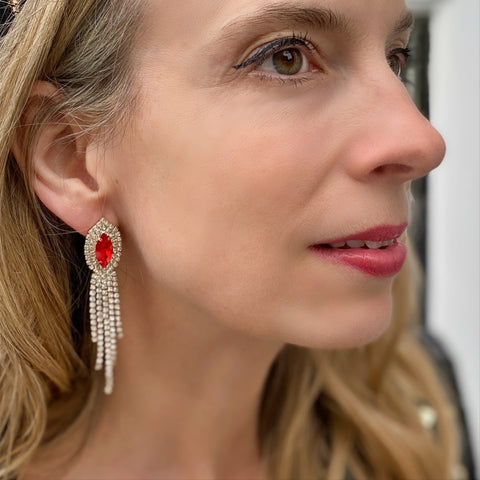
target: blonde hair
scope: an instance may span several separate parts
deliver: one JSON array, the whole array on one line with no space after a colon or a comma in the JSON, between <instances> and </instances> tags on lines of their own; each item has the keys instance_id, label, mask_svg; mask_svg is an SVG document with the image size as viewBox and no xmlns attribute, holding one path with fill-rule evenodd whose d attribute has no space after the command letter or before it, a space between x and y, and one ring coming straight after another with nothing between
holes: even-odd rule
<instances>
[{"instance_id":1,"label":"blonde hair","mask_svg":"<svg viewBox=\"0 0 480 480\"><path fill-rule=\"evenodd\" d=\"M25 158L29 159L35 136L44 121L59 114L67 114L79 119L89 132L114 132L113 121L126 120L134 105L133 76L130 47L134 42L140 21L139 1L114 0L110 1L28 0L0 45L0 240L0 416L0 478L7 479L21 471L41 449L68 429L94 396L96 389L92 374L91 351L83 311L87 273L79 258L79 237L41 206L32 190L30 163L20 169L9 150L35 81L39 79L50 81L59 88L61 101L45 103L38 116L28 128L24 140ZM323 479L338 480L350 473L357 479L448 478L457 455L453 411L432 364L415 337L412 277L412 273L407 267L395 282L395 313L391 329L382 339L367 347L348 351L324 352L289 346L284 348L274 363L266 385L259 420L259 434L262 453L269 463L272 479ZM434 432L422 427L416 407L418 402L427 402L438 411L438 425Z\"/></svg>"}]
</instances>

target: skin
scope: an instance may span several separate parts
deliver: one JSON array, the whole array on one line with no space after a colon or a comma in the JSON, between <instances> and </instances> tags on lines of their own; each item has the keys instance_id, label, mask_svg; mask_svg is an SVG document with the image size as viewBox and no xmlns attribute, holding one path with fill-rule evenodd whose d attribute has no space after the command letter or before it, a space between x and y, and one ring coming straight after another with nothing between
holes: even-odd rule
<instances>
[{"instance_id":1,"label":"skin","mask_svg":"<svg viewBox=\"0 0 480 480\"><path fill-rule=\"evenodd\" d=\"M125 248L118 272L126 339L120 342L114 396L100 400L97 423L81 455L62 473L67 478L149 478L267 478L256 445L256 411L269 366L285 342L316 348L343 348L362 345L380 336L390 321L392 278L377 278L315 256L308 246L382 225L397 225L408 221L408 190L411 180L425 175L443 160L444 141L414 106L405 88L388 63L389 52L407 45L409 30L392 33L406 9L401 0L286 0L284 6L333 8L350 22L348 28L323 29L290 21L234 24L273 2L262 0L214 0L167 2L150 1L142 37L134 49L138 104L125 133L109 145L80 138L73 150L52 146L52 140L64 133L53 125L45 127L35 155L36 192L50 210L83 234L103 216L120 227ZM293 36L308 37L318 50L304 49L306 71L288 79L273 71L269 63L235 69L260 47L275 39ZM51 86L38 83L32 96L51 96Z\"/></svg>"}]
</instances>

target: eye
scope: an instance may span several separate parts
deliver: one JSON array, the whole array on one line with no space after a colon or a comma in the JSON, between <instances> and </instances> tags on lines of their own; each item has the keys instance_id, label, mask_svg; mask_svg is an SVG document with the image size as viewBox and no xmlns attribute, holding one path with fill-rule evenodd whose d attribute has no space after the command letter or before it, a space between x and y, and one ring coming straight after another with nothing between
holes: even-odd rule
<instances>
[{"instance_id":1,"label":"eye","mask_svg":"<svg viewBox=\"0 0 480 480\"><path fill-rule=\"evenodd\" d=\"M258 72L267 73L267 76L282 78L289 77L294 77L300 74L318 70L309 59L308 52L316 49L306 37L299 37L295 36L280 39L273 41L258 49L246 60L242 63L233 67L236 69L241 69L252 65L256 66L254 70Z\"/></svg>"},{"instance_id":2,"label":"eye","mask_svg":"<svg viewBox=\"0 0 480 480\"><path fill-rule=\"evenodd\" d=\"M393 72L399 77L401 77L405 70L409 59L411 55L411 50L408 48L397 48L390 52L387 58L388 63Z\"/></svg>"},{"instance_id":3,"label":"eye","mask_svg":"<svg viewBox=\"0 0 480 480\"><path fill-rule=\"evenodd\" d=\"M297 48L286 48L288 49L281 50L269 56L259 65L258 70L268 72L289 76L295 75L300 73L304 73L309 70L309 63L304 53Z\"/></svg>"}]
</instances>

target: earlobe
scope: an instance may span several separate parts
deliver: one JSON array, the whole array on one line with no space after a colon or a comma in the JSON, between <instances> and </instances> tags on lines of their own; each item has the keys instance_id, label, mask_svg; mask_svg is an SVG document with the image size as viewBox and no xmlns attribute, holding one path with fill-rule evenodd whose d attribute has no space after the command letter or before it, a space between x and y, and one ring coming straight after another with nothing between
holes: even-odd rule
<instances>
[{"instance_id":1,"label":"earlobe","mask_svg":"<svg viewBox=\"0 0 480 480\"><path fill-rule=\"evenodd\" d=\"M40 201L54 214L78 232L85 235L90 227L95 224L104 213L104 201L97 177L101 164L97 149L89 148L89 138L81 130L75 120L67 115L58 114L53 118L48 118L39 125L35 125L45 111L59 101L59 92L53 84L39 81L34 85L15 136L12 152L23 171L31 171L33 188ZM36 128L36 134L29 149L26 144L33 131L32 128Z\"/></svg>"}]
</instances>

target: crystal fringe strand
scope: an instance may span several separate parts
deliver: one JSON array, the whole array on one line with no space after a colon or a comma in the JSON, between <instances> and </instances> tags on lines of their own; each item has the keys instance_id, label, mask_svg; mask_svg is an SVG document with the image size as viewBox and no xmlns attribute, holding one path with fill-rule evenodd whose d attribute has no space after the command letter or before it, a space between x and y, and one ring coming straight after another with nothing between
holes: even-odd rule
<instances>
[{"instance_id":1,"label":"crystal fringe strand","mask_svg":"<svg viewBox=\"0 0 480 480\"><path fill-rule=\"evenodd\" d=\"M88 232L85 244L85 256L87 264L92 271L89 296L89 303L90 325L92 341L97 347L95 369L100 370L104 367L105 375L105 382L104 393L109 394L113 393L114 377L114 370L117 354L117 339L122 338L123 334L120 311L120 303L117 278L115 269L118 265L121 252L121 237L117 227L102 219Z\"/></svg>"}]
</instances>

